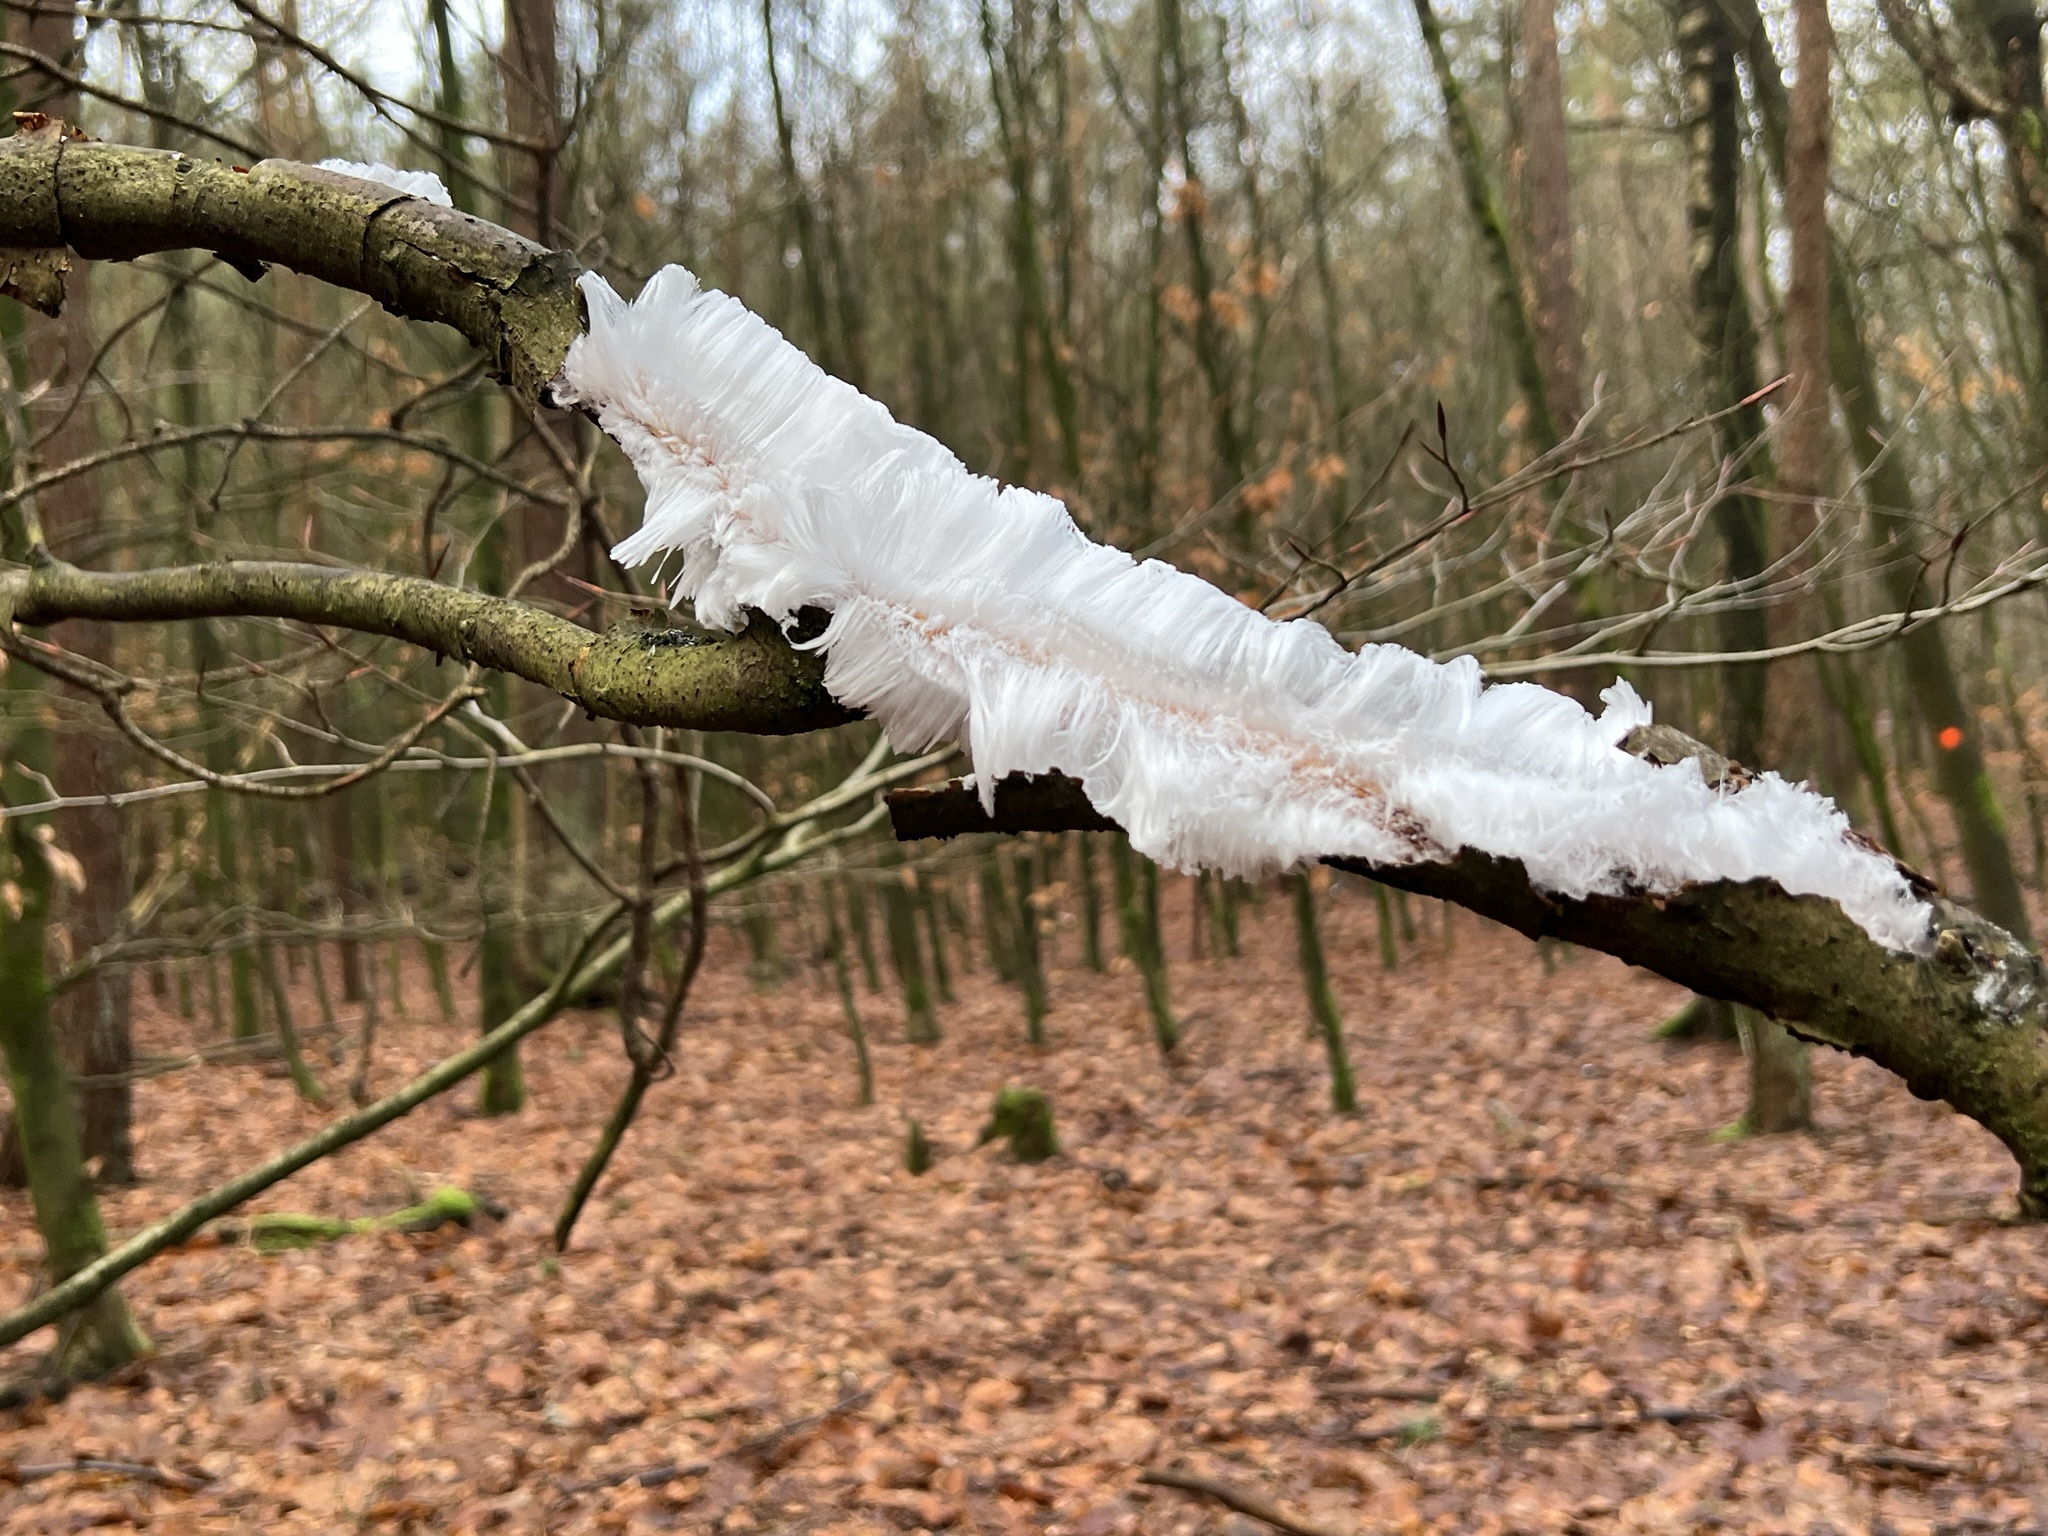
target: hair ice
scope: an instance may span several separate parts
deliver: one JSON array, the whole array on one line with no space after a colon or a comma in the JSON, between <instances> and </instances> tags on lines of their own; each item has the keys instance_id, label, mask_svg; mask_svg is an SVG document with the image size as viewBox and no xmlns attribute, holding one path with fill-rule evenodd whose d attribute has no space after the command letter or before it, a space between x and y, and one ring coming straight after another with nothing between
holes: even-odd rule
<instances>
[{"instance_id":1,"label":"hair ice","mask_svg":"<svg viewBox=\"0 0 2048 1536\"><path fill-rule=\"evenodd\" d=\"M396 169L377 163L366 163L332 158L318 162L318 168L382 185L398 192L417 197L444 207L452 207L452 198L440 177L433 172Z\"/></svg>"},{"instance_id":2,"label":"hair ice","mask_svg":"<svg viewBox=\"0 0 2048 1536\"><path fill-rule=\"evenodd\" d=\"M970 473L945 447L825 372L743 305L669 266L630 305L594 274L583 279L590 330L571 345L553 392L559 402L585 405L626 451L648 491L644 522L615 552L626 563L680 556L675 590L707 625L736 629L752 607L786 623L806 605L831 613L820 646L832 695L875 716L906 752L951 738L970 753L984 797L1010 772L1071 774L1142 852L1170 866L1255 875L1330 854L1395 864L1442 858L1463 846L1522 862L1537 886L1570 897L1756 878L1835 901L1876 940L1897 950L1924 946L1930 915L1891 860L1852 840L1845 815L1827 799L1769 773L1733 793L1707 785L1695 763L1660 768L1618 747L1651 710L1624 681L1608 689L1597 719L1572 699L1530 683L1487 686L1470 657L1440 664L1393 645L1348 652L1314 621L1273 622L1196 576L1087 540L1057 499Z\"/></svg>"}]
</instances>

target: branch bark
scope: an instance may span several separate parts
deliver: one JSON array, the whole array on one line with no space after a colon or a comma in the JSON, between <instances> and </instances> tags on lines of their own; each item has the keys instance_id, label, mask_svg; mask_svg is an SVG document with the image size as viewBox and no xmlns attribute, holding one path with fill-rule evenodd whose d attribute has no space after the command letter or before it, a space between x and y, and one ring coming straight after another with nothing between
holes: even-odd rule
<instances>
[{"instance_id":1,"label":"branch bark","mask_svg":"<svg viewBox=\"0 0 2048 1536\"><path fill-rule=\"evenodd\" d=\"M388 188L291 162L267 160L245 170L172 152L85 141L27 114L18 133L0 142L0 247L65 248L89 260L126 260L181 248L212 251L251 279L276 264L366 295L403 317L451 325L484 352L494 373L529 399L540 399L582 325L574 257L536 244L493 224Z\"/></svg>"},{"instance_id":2,"label":"branch bark","mask_svg":"<svg viewBox=\"0 0 2048 1536\"><path fill-rule=\"evenodd\" d=\"M576 702L592 714L632 724L786 735L840 724L857 717L825 692L821 657L795 649L772 622L759 615L737 636L705 637L686 631L620 627L597 633L535 606L408 576L287 562L233 561L128 572L96 572L47 559L32 568L0 573L0 618L27 625L48 625L73 618L135 623L258 615L384 635L441 655L516 674Z\"/></svg>"},{"instance_id":3,"label":"branch bark","mask_svg":"<svg viewBox=\"0 0 2048 1536\"><path fill-rule=\"evenodd\" d=\"M2048 1216L2048 980L2040 959L2009 933L1953 902L1934 895L1934 941L1927 956L1895 953L1876 943L1829 899L1788 894L1771 881L1713 882L1671 893L1567 898L1536 888L1519 862L1465 849L1449 862L1383 865L1339 857L1324 861L1336 868L1469 908L1533 938L1552 937L1608 953L1708 995L1751 1006L1783 1022L1799 1037L1866 1057L1900 1077L1918 1098L1944 1100L2000 1138L2020 1165L2020 1209L2030 1217ZM1071 778L1001 781L992 817L965 781L889 794L891 822L899 839L942 838L969 833L1104 827L1105 819Z\"/></svg>"}]
</instances>

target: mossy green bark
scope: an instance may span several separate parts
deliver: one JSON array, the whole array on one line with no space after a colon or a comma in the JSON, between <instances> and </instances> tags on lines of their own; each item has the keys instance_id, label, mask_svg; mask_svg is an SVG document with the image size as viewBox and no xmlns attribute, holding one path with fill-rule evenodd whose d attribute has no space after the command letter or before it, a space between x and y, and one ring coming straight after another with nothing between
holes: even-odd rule
<instances>
[{"instance_id":1,"label":"mossy green bark","mask_svg":"<svg viewBox=\"0 0 2048 1536\"><path fill-rule=\"evenodd\" d=\"M397 314L451 325L484 351L496 374L533 400L540 397L581 326L574 260L489 223L379 186L285 161L263 161L245 171L175 152L17 136L0 144L0 246L68 247L90 260L122 260L173 249L209 249L251 276L274 263L375 298Z\"/></svg>"},{"instance_id":2,"label":"mossy green bark","mask_svg":"<svg viewBox=\"0 0 2048 1536\"><path fill-rule=\"evenodd\" d=\"M260 1251L273 1252L308 1247L367 1232L425 1232L450 1224L467 1226L482 1209L475 1196L455 1186L441 1186L432 1190L424 1201L383 1216L346 1219L296 1213L266 1213L251 1218L246 1229L249 1242Z\"/></svg>"},{"instance_id":3,"label":"mossy green bark","mask_svg":"<svg viewBox=\"0 0 2048 1536\"><path fill-rule=\"evenodd\" d=\"M6 822L6 867L0 882L0 1045L15 1109L14 1121L51 1278L60 1282L104 1255L108 1244L83 1154L82 1130L73 1087L52 1027L45 954L53 875L38 826L23 818ZM119 1291L109 1287L82 1309L62 1337L54 1368L59 1375L95 1376L147 1353L150 1347Z\"/></svg>"},{"instance_id":4,"label":"mossy green bark","mask_svg":"<svg viewBox=\"0 0 2048 1536\"><path fill-rule=\"evenodd\" d=\"M905 867L884 885L882 892L890 957L905 1003L905 1038L911 1044L936 1044L942 1037L931 995L930 985L918 932L914 872Z\"/></svg>"},{"instance_id":5,"label":"mossy green bark","mask_svg":"<svg viewBox=\"0 0 2048 1536\"><path fill-rule=\"evenodd\" d=\"M1356 1087L1343 1035L1342 1018L1328 975L1320 929L1320 917L1313 883L1308 872L1298 871L1287 877L1297 932L1299 962L1312 1017L1324 1043L1329 1066L1332 1107L1340 1113L1353 1113L1356 1108Z\"/></svg>"},{"instance_id":6,"label":"mossy green bark","mask_svg":"<svg viewBox=\"0 0 2048 1536\"><path fill-rule=\"evenodd\" d=\"M1043 1161L1059 1154L1061 1150L1056 1134L1052 1103L1041 1089L1005 1087L997 1094L989 1121L983 1128L977 1140L978 1146L1000 1139L1006 1140L1012 1153L1020 1161L1030 1163Z\"/></svg>"},{"instance_id":7,"label":"mossy green bark","mask_svg":"<svg viewBox=\"0 0 2048 1536\"><path fill-rule=\"evenodd\" d=\"M823 661L813 653L795 651L775 624L758 616L737 636L703 637L683 631L620 627L598 634L532 605L408 576L280 562L230 561L128 572L97 572L49 561L28 569L0 573L0 610L27 624L52 624L67 618L97 618L120 622L165 622L204 617L269 617L385 635L441 656L507 672L541 684L595 715L632 724L793 735L853 719L823 688Z\"/></svg>"},{"instance_id":8,"label":"mossy green bark","mask_svg":"<svg viewBox=\"0 0 2048 1536\"><path fill-rule=\"evenodd\" d=\"M929 1170L933 1163L933 1154L920 1122L914 1118L908 1121L904 1149L904 1167L913 1176L920 1176Z\"/></svg>"},{"instance_id":9,"label":"mossy green bark","mask_svg":"<svg viewBox=\"0 0 2048 1536\"><path fill-rule=\"evenodd\" d=\"M1179 1043L1179 1023L1172 1010L1167 966L1158 928L1156 866L1133 851L1121 835L1111 843L1113 877L1123 952L1141 973L1156 1042L1162 1055L1170 1055Z\"/></svg>"}]
</instances>

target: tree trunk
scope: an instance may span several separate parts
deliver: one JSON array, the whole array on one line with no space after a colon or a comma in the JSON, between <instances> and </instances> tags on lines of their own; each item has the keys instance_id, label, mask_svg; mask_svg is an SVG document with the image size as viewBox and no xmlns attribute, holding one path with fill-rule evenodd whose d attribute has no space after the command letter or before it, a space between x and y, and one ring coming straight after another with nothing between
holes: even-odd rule
<instances>
[{"instance_id":1,"label":"tree trunk","mask_svg":"<svg viewBox=\"0 0 2048 1536\"><path fill-rule=\"evenodd\" d=\"M1166 962L1158 931L1156 899L1156 866L1131 849L1127 840L1119 835L1111 844L1114 883L1123 951L1141 975L1158 1048L1162 1055L1170 1055L1180 1040L1179 1024L1171 1008Z\"/></svg>"},{"instance_id":2,"label":"tree trunk","mask_svg":"<svg viewBox=\"0 0 2048 1536\"><path fill-rule=\"evenodd\" d=\"M59 1281L104 1253L106 1245L87 1163L79 1111L49 1006L48 933L53 882L47 824L19 817L0 825L0 1064L6 1070L14 1112L0 1127L6 1145L0 1157L29 1189L52 1280ZM118 1291L107 1290L85 1312L52 1364L58 1374L95 1375L148 1350ZM41 676L26 666L0 669L0 690L15 696L0 716L13 724L11 735L0 737L0 802L33 780L15 769L18 762L45 772L52 767L50 737L41 729ZM0 302L0 362L11 386L23 386L22 309ZM0 551L16 562L30 557L30 529L18 511L0 519ZM11 421L0 417L0 475L12 483L17 473ZM0 81L0 108L11 104L6 81Z\"/></svg>"},{"instance_id":3,"label":"tree trunk","mask_svg":"<svg viewBox=\"0 0 2048 1536\"><path fill-rule=\"evenodd\" d=\"M1010 190L1009 250L1013 288L1012 339L1013 424L1010 436L1008 478L1014 483L1030 483L1035 435L1030 380L1035 370L1045 378L1060 438L1062 479L1071 492L1080 486L1081 456L1078 402L1047 290L1033 181L1040 158L1062 165L1067 147L1056 139L1043 157L1032 148L1037 102L1033 0L1011 0L1009 23L1000 36L992 0L980 0L980 37ZM1060 14L1055 0L1049 15L1052 35L1047 49L1061 47Z\"/></svg>"},{"instance_id":4,"label":"tree trunk","mask_svg":"<svg viewBox=\"0 0 2048 1536\"><path fill-rule=\"evenodd\" d=\"M1007 860L1011 875L1010 887L1014 894L1014 917L1015 953L1018 975L1026 1006L1028 1042L1036 1047L1045 1044L1043 1022L1048 1006L1040 946L1039 917L1036 901L1036 885L1030 849L1017 849L1015 856Z\"/></svg>"},{"instance_id":5,"label":"tree trunk","mask_svg":"<svg viewBox=\"0 0 2048 1536\"><path fill-rule=\"evenodd\" d=\"M0 1046L16 1111L15 1125L52 1280L59 1282L105 1254L108 1245L86 1164L74 1094L53 1027L48 998L45 946L53 879L45 846L27 817L5 823L13 901L20 905L0 926ZM52 1364L59 1375L96 1376L149 1351L149 1342L134 1322L119 1291L109 1287L87 1306Z\"/></svg>"},{"instance_id":6,"label":"tree trunk","mask_svg":"<svg viewBox=\"0 0 2048 1536\"><path fill-rule=\"evenodd\" d=\"M54 1026L87 1083L79 1088L85 1155L104 1184L133 1184L132 1097L131 973L127 966L103 967L53 1002ZM94 345L90 330L89 268L68 273L66 309L60 317L30 319L25 334L29 387L44 391L23 414L44 460L59 464L88 456L100 446L93 405L84 396ZM122 814L114 807L90 807L69 812L63 826L64 847L79 861L85 884L62 905L75 952L86 951L114 937L129 893ZM51 759L65 793L84 796L118 791L122 754L115 740L91 721L72 726L60 715ZM37 498L47 544L60 557L111 533L96 478L81 475ZM30 9L19 24L0 19L0 35L18 25L24 46L70 70L84 71L83 39L71 10ZM115 661L114 635L110 625L76 625L66 636L67 649L104 663ZM47 91L31 90L38 108L61 120L76 121L79 97L71 88L49 81Z\"/></svg>"},{"instance_id":7,"label":"tree trunk","mask_svg":"<svg viewBox=\"0 0 2048 1536\"><path fill-rule=\"evenodd\" d=\"M828 953L849 1039L854 1048L857 1072L857 1105L868 1108L874 1101L873 1071L864 1025L857 1005L847 951L847 940L828 890L826 904L828 931Z\"/></svg>"},{"instance_id":8,"label":"tree trunk","mask_svg":"<svg viewBox=\"0 0 2048 1536\"><path fill-rule=\"evenodd\" d=\"M1749 478L1764 479L1768 468L1758 446L1765 429L1760 405L1747 402L1757 391L1756 339L1743 286L1740 257L1741 143L1734 43L1718 0L1681 0L1677 23L1684 84L1690 163L1689 228L1695 338L1710 405L1721 414L1716 438L1724 459L1748 458ZM1765 669L1758 664L1734 662L1723 669L1721 744L1731 757L1752 765L1761 761L1765 720ZM1761 507L1752 496L1735 491L1713 509L1730 581L1752 580L1767 568ZM1737 654L1765 650L1769 636L1761 604L1730 603L1721 619L1720 645Z\"/></svg>"},{"instance_id":9,"label":"tree trunk","mask_svg":"<svg viewBox=\"0 0 2048 1536\"><path fill-rule=\"evenodd\" d=\"M2005 153L2011 199L2008 243L2026 268L2035 321L2033 368L2028 371L2035 409L2036 447L2048 444L2048 209L2042 205L2048 190L2048 113L2044 112L2041 19L2032 0L1982 0L1975 10L1982 20L1999 80L1998 96L2006 111L1996 119Z\"/></svg>"},{"instance_id":10,"label":"tree trunk","mask_svg":"<svg viewBox=\"0 0 2048 1536\"><path fill-rule=\"evenodd\" d=\"M796 157L793 125L788 111L778 61L772 0L761 0L761 19L776 138L788 212L798 255L797 263L805 297L815 359L828 373L841 374L844 368L831 319L813 203Z\"/></svg>"},{"instance_id":11,"label":"tree trunk","mask_svg":"<svg viewBox=\"0 0 2048 1536\"><path fill-rule=\"evenodd\" d=\"M1482 145L1447 53L1441 26L1430 0L1412 0L1444 106L1450 146L1494 282L1496 308L1511 367L1527 413L1523 436L1538 454L1550 451L1561 440L1556 418L1551 409L1539 345L1514 263L1506 224L1486 170Z\"/></svg>"},{"instance_id":12,"label":"tree trunk","mask_svg":"<svg viewBox=\"0 0 2048 1536\"><path fill-rule=\"evenodd\" d=\"M1927 741L1933 748L1936 787L1951 811L1970 875L1974 905L1995 923L2023 939L2031 937L2031 923L2005 834L2002 813L1984 761L1977 723L1962 695L1941 629L1928 624L1909 631L1900 641L1907 677ZM1830 235L1828 259L1828 349L1830 369L1877 532L1888 543L1918 542L1926 533L1913 514L1914 500L1904 442L1895 441L1877 389L1875 366L1864 337L1855 281ZM1781 186L1787 184L1791 110L1779 66L1754 0L1719 0L1744 48L1764 125L1764 144ZM1927 602L1914 561L1893 559L1884 573L1889 598L1902 609Z\"/></svg>"},{"instance_id":13,"label":"tree trunk","mask_svg":"<svg viewBox=\"0 0 2048 1536\"><path fill-rule=\"evenodd\" d=\"M933 978L940 1003L950 1004L955 1001L944 921L947 889L939 880L920 877L918 884L921 908L931 955Z\"/></svg>"},{"instance_id":14,"label":"tree trunk","mask_svg":"<svg viewBox=\"0 0 2048 1536\"><path fill-rule=\"evenodd\" d=\"M1214 300L1217 290L1205 220L1207 194L1193 154L1197 125L1184 39L1182 0L1156 0L1158 42L1163 73L1165 122L1163 127L1180 158L1183 179L1176 210L1183 230L1190 275L1193 345L1207 391L1213 460L1225 483L1215 490L1224 495L1239 489L1248 471L1249 451L1239 427L1230 339L1219 320ZM1248 504L1240 497L1235 525L1238 547L1250 551L1256 524Z\"/></svg>"},{"instance_id":15,"label":"tree trunk","mask_svg":"<svg viewBox=\"0 0 2048 1536\"><path fill-rule=\"evenodd\" d=\"M1322 1038L1328 1058L1332 1107L1339 1113L1350 1113L1356 1110L1356 1088L1343 1036L1341 1013L1328 977L1314 885L1309 872L1297 871L1285 878L1290 890L1297 933L1299 961L1312 1018Z\"/></svg>"},{"instance_id":16,"label":"tree trunk","mask_svg":"<svg viewBox=\"0 0 2048 1536\"><path fill-rule=\"evenodd\" d=\"M859 956L866 985L870 993L880 992L882 985L864 888L859 880L847 875L842 881L851 933Z\"/></svg>"},{"instance_id":17,"label":"tree trunk","mask_svg":"<svg viewBox=\"0 0 2048 1536\"><path fill-rule=\"evenodd\" d=\"M1832 378L1828 360L1827 295L1828 233L1826 203L1832 131L1830 93L1832 34L1825 0L1795 0L1799 79L1792 99L1784 203L1791 248L1790 277L1784 305L1787 386L1781 408L1779 482L1787 499L1776 520L1781 527L1771 555L1789 570L1807 571L1810 584L1824 581L1807 546L1820 524L1820 501L1828 481ZM1826 657L1777 670L1778 705L1770 734L1769 760L1787 777L1806 776L1817 760L1827 701ZM1774 642L1787 642L1810 630L1816 618L1841 606L1832 585L1821 602L1813 590L1776 608L1769 619Z\"/></svg>"},{"instance_id":18,"label":"tree trunk","mask_svg":"<svg viewBox=\"0 0 2048 1536\"><path fill-rule=\"evenodd\" d=\"M1017 962L1011 934L1010 904L998 848L992 845L982 851L978 869L978 887L984 943L992 969L1000 982L1013 983L1018 980Z\"/></svg>"},{"instance_id":19,"label":"tree trunk","mask_svg":"<svg viewBox=\"0 0 2048 1536\"><path fill-rule=\"evenodd\" d=\"M1719 414L1717 442L1725 461L1748 459L1748 478L1763 479L1770 470L1761 443L1765 428L1761 407L1753 402L1758 388L1755 334L1743 282L1739 249L1742 152L1734 37L1719 0L1681 0L1677 24L1684 83L1690 162L1689 230L1696 339L1710 407ZM1766 669L1762 664L1735 662L1723 667L1721 735L1731 756L1750 765L1763 762L1767 722ZM1740 491L1725 495L1713 512L1724 550L1726 579L1738 583L1759 578L1769 565L1762 505ZM1778 1079L1807 1048L1800 1042L1770 1037L1771 1049L1752 1053L1751 1087L1766 1097L1752 1102L1747 1119L1781 1118L1785 1094ZM1721 649L1735 655L1766 650L1770 640L1767 612L1755 599L1730 605L1719 620ZM1768 1036L1776 1026L1760 1025L1753 1033ZM1802 1060L1796 1069L1804 1081L1807 1070Z\"/></svg>"},{"instance_id":20,"label":"tree trunk","mask_svg":"<svg viewBox=\"0 0 2048 1536\"><path fill-rule=\"evenodd\" d=\"M1791 270L1785 305L1786 350L1790 383L1781 440L1781 483L1788 493L1805 501L1793 532L1801 536L1812 529L1816 514L1811 501L1821 490L1827 454L1831 377L1828 358L1827 301L1829 239L1826 203L1832 133L1830 78L1833 35L1826 0L1795 0L1798 78L1792 95L1785 168L1784 205L1791 246Z\"/></svg>"},{"instance_id":21,"label":"tree trunk","mask_svg":"<svg viewBox=\"0 0 2048 1536\"><path fill-rule=\"evenodd\" d=\"M903 994L906 1020L904 1037L911 1044L936 1044L941 1037L917 929L914 872L905 867L884 884L882 891L890 958Z\"/></svg>"},{"instance_id":22,"label":"tree trunk","mask_svg":"<svg viewBox=\"0 0 2048 1536\"><path fill-rule=\"evenodd\" d=\"M1777 1022L1748 1008L1735 1009L1749 1071L1749 1098L1747 1110L1733 1129L1738 1134L1780 1134L1812 1129L1810 1048Z\"/></svg>"},{"instance_id":23,"label":"tree trunk","mask_svg":"<svg viewBox=\"0 0 2048 1536\"><path fill-rule=\"evenodd\" d=\"M1535 300L1533 320L1548 400L1559 431L1569 435L1581 416L1580 376L1582 367L1577 298L1574 281L1574 240L1565 102L1556 31L1555 0L1523 0L1522 9L1530 264Z\"/></svg>"},{"instance_id":24,"label":"tree trunk","mask_svg":"<svg viewBox=\"0 0 2048 1536\"><path fill-rule=\"evenodd\" d=\"M1074 839L1076 847L1076 876L1078 887L1080 932L1083 964L1091 971L1100 975L1105 969L1101 930L1102 904L1099 880L1095 864L1094 841L1088 834L1083 833Z\"/></svg>"},{"instance_id":25,"label":"tree trunk","mask_svg":"<svg viewBox=\"0 0 2048 1536\"><path fill-rule=\"evenodd\" d=\"M556 0L503 0L504 33L500 62L506 125L510 133L530 141L534 147L515 151L507 182L519 206L510 209L504 222L545 246L553 242L557 189L555 168L560 92Z\"/></svg>"},{"instance_id":26,"label":"tree trunk","mask_svg":"<svg viewBox=\"0 0 2048 1536\"><path fill-rule=\"evenodd\" d=\"M489 775L481 863L477 872L483 928L478 955L479 1034L489 1034L521 1006L519 937L513 917L511 844L512 824L511 798L517 791L507 774ZM515 1047L494 1058L480 1075L479 1108L484 1115L512 1114L524 1108L525 1092L520 1056ZM509 681L498 677L487 705L495 716L508 701Z\"/></svg>"}]
</instances>

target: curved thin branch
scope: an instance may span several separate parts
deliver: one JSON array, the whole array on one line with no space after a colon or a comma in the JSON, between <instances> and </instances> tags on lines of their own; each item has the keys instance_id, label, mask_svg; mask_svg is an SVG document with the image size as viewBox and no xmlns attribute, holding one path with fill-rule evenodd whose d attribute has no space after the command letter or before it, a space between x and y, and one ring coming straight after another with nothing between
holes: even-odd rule
<instances>
[{"instance_id":1,"label":"curved thin branch","mask_svg":"<svg viewBox=\"0 0 2048 1536\"><path fill-rule=\"evenodd\" d=\"M313 59L319 65L362 95L374 108L395 107L426 122L493 145L533 153L546 153L559 147L547 140L512 134L460 119L383 90L361 74L342 64L330 52L279 20L272 18L248 0L230 0L236 10L252 22L270 32L278 42Z\"/></svg>"},{"instance_id":2,"label":"curved thin branch","mask_svg":"<svg viewBox=\"0 0 2048 1536\"><path fill-rule=\"evenodd\" d=\"M187 757L143 730L129 715L125 698L135 687L130 679L101 675L105 670L53 647L35 644L13 635L0 632L0 651L94 695L116 727L141 751L211 787L220 787L263 798L298 801L326 798L388 769L453 708L484 693L475 683L478 668L470 667L456 688L369 759L324 782L308 786L278 785L251 781L239 775L217 772Z\"/></svg>"},{"instance_id":3,"label":"curved thin branch","mask_svg":"<svg viewBox=\"0 0 2048 1536\"><path fill-rule=\"evenodd\" d=\"M0 616L33 626L73 619L149 622L228 617L271 617L383 635L461 661L512 673L551 689L594 715L634 724L789 735L856 719L824 689L822 660L814 653L796 651L773 623L759 616L737 637L706 638L683 631L618 628L599 634L530 604L441 585L424 578L283 562L235 561L128 572L89 572L52 560L30 569L0 572Z\"/></svg>"},{"instance_id":4,"label":"curved thin branch","mask_svg":"<svg viewBox=\"0 0 2048 1536\"><path fill-rule=\"evenodd\" d=\"M130 98L97 85L83 75L66 69L57 60L24 46L0 40L0 56L18 59L35 72L60 85L67 91L94 98L126 111L179 128L220 145L251 161L263 159L264 151L250 143L142 100Z\"/></svg>"}]
</instances>

